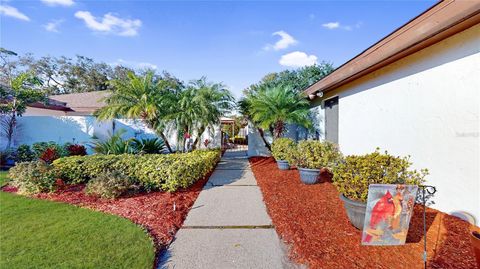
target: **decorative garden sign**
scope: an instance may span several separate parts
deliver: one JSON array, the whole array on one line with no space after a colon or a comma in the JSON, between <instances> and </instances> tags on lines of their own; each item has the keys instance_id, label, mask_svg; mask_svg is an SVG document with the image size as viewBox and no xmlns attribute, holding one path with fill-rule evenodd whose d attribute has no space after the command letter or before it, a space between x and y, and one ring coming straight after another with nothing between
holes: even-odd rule
<instances>
[{"instance_id":1,"label":"decorative garden sign","mask_svg":"<svg viewBox=\"0 0 480 269\"><path fill-rule=\"evenodd\" d=\"M405 244L406 238L408 231L410 219L412 215L418 186L414 185L371 184L369 187L366 211L365 219L362 237L362 245L401 245Z\"/></svg>"}]
</instances>

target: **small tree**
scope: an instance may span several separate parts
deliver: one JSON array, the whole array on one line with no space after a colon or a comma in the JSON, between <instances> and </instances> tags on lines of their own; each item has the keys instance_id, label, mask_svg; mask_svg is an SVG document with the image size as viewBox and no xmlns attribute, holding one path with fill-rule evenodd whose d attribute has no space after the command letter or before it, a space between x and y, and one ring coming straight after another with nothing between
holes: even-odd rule
<instances>
[{"instance_id":1,"label":"small tree","mask_svg":"<svg viewBox=\"0 0 480 269\"><path fill-rule=\"evenodd\" d=\"M8 139L7 148L10 148L15 135L15 131L17 123L17 117L22 115L26 110L27 105L32 103L47 100L44 92L35 88L41 84L41 81L36 77L29 73L22 73L12 79L9 86L0 85L0 108L0 112L2 115L3 120L2 125L3 134Z\"/></svg>"}]
</instances>

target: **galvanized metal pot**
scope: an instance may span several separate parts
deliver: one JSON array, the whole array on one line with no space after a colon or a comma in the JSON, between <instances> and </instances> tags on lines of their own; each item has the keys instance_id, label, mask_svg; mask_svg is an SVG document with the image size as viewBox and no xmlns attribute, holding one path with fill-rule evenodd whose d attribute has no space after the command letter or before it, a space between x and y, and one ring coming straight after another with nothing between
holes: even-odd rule
<instances>
[{"instance_id":1,"label":"galvanized metal pot","mask_svg":"<svg viewBox=\"0 0 480 269\"><path fill-rule=\"evenodd\" d=\"M346 210L349 219L353 226L354 226L358 229L363 230L366 208L366 203L359 202L350 200L342 194L340 194L340 199L344 202L344 206Z\"/></svg>"},{"instance_id":2,"label":"galvanized metal pot","mask_svg":"<svg viewBox=\"0 0 480 269\"><path fill-rule=\"evenodd\" d=\"M290 165L289 165L288 161L284 160L277 160L277 165L280 170L288 170L290 169Z\"/></svg>"},{"instance_id":3,"label":"galvanized metal pot","mask_svg":"<svg viewBox=\"0 0 480 269\"><path fill-rule=\"evenodd\" d=\"M297 167L299 168L297 168L300 174L300 178L303 183L306 184L314 184L318 182L319 175L320 173L320 169L312 169Z\"/></svg>"}]
</instances>

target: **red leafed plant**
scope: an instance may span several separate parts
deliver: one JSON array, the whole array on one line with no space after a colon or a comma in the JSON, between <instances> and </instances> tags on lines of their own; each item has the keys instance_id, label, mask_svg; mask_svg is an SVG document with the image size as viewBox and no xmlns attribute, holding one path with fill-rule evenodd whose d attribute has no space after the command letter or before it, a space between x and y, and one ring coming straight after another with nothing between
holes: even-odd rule
<instances>
[{"instance_id":1,"label":"red leafed plant","mask_svg":"<svg viewBox=\"0 0 480 269\"><path fill-rule=\"evenodd\" d=\"M72 144L67 147L67 151L69 152L69 156L82 156L87 155L87 154L85 146L77 144Z\"/></svg>"},{"instance_id":2,"label":"red leafed plant","mask_svg":"<svg viewBox=\"0 0 480 269\"><path fill-rule=\"evenodd\" d=\"M44 161L49 164L60 157L59 154L55 148L51 147L49 148L48 148L40 155L40 159Z\"/></svg>"},{"instance_id":3,"label":"red leafed plant","mask_svg":"<svg viewBox=\"0 0 480 269\"><path fill-rule=\"evenodd\" d=\"M210 140L209 139L205 139L204 143L203 141L205 147L208 147L209 143L210 145Z\"/></svg>"}]
</instances>

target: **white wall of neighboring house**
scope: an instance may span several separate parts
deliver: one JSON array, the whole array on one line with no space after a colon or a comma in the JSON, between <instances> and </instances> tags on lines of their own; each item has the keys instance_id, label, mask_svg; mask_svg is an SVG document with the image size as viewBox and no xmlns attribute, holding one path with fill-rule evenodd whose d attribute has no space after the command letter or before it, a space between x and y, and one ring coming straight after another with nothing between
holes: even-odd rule
<instances>
[{"instance_id":1,"label":"white wall of neighboring house","mask_svg":"<svg viewBox=\"0 0 480 269\"><path fill-rule=\"evenodd\" d=\"M123 138L151 138L156 137L155 133L138 120L122 119L116 119L113 127L113 120L98 121L92 116L59 116L53 111L47 111L48 116L33 116L36 114L46 114L45 109L38 110L30 110L26 116L18 117L17 124L18 128L15 134L15 140L14 147L23 144L32 144L38 142L42 142L53 141L61 144L69 142L74 143L88 144L92 142L92 138L106 139L111 135L113 131L124 130ZM212 141L208 147L220 147L221 137L220 130L220 126L216 126L206 130L202 136L200 148L204 148L203 142L206 138ZM177 141L176 131L171 128L165 133L173 149L176 149ZM6 138L2 137L0 140L0 150L5 148L7 144ZM87 146L88 153L92 153L91 147Z\"/></svg>"},{"instance_id":2,"label":"white wall of neighboring house","mask_svg":"<svg viewBox=\"0 0 480 269\"><path fill-rule=\"evenodd\" d=\"M344 154L362 154L372 152L377 146L396 155L410 155L415 168L428 168L430 172L427 183L436 186L438 191L434 198L434 207L448 213L464 211L474 215L478 224L480 220L480 145L479 141L480 117L480 26L477 25L341 87L335 90L339 98L339 145Z\"/></svg>"}]
</instances>

